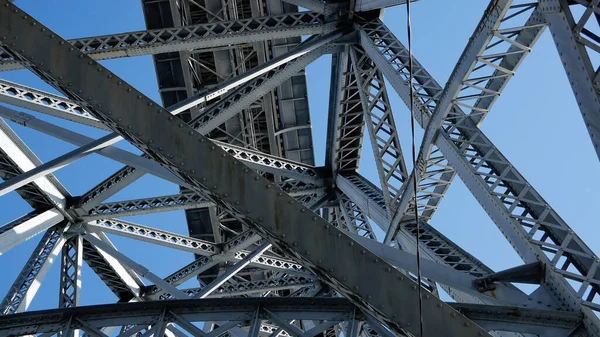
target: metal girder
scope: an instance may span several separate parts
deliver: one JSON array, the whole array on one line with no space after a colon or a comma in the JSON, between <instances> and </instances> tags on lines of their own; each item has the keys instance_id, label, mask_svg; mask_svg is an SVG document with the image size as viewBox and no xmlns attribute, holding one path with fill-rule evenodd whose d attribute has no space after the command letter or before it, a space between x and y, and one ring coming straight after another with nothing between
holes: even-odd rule
<instances>
[{"instance_id":1,"label":"metal girder","mask_svg":"<svg viewBox=\"0 0 600 337\"><path fill-rule=\"evenodd\" d=\"M358 206L358 205L351 200L344 193L336 192L339 203L339 213L338 217L342 219L349 231L372 240L377 240L377 239L372 229L369 221L363 211Z\"/></svg>"},{"instance_id":2,"label":"metal girder","mask_svg":"<svg viewBox=\"0 0 600 337\"><path fill-rule=\"evenodd\" d=\"M381 9L388 7L406 4L408 0L355 0L355 11L360 12ZM420 0L409 0L412 2L418 1Z\"/></svg>"},{"instance_id":3,"label":"metal girder","mask_svg":"<svg viewBox=\"0 0 600 337\"><path fill-rule=\"evenodd\" d=\"M439 131L435 143L472 193L524 261L528 263L539 261L544 263L547 274L542 285L556 302L562 307L584 313L584 322L589 334L600 335L600 321L592 310L600 310L597 297L600 282L599 259L544 200L537 192L479 129L471 117L465 114L459 109L455 109ZM399 52L397 48L385 47L390 42L396 46L401 46L391 33L375 42L368 37L379 36L379 33L372 34L362 31L362 43L369 48L374 59L391 83L397 83L395 87L401 97L407 102L407 90L398 73L385 71L393 68L390 62L384 61L381 51ZM434 79L423 69L417 78L418 85L432 88L440 88ZM420 100L415 100L416 111L428 112L428 107ZM394 57L395 62L401 63L401 57ZM382 48L377 50L376 43Z\"/></svg>"},{"instance_id":4,"label":"metal girder","mask_svg":"<svg viewBox=\"0 0 600 337\"><path fill-rule=\"evenodd\" d=\"M27 310L52 264L56 260L65 241L63 230L60 226L56 226L46 231L42 238L13 284L0 304L0 314L5 315L21 312Z\"/></svg>"},{"instance_id":5,"label":"metal girder","mask_svg":"<svg viewBox=\"0 0 600 337\"><path fill-rule=\"evenodd\" d=\"M68 239L67 239L62 249L61 260L60 285L59 300L58 307L62 308L79 306L81 287L81 277L83 257L83 238L79 235L75 235Z\"/></svg>"},{"instance_id":6,"label":"metal girder","mask_svg":"<svg viewBox=\"0 0 600 337\"><path fill-rule=\"evenodd\" d=\"M332 54L332 63L329 110L326 155L326 167L331 167L333 175L337 172L355 172L359 167L364 129L364 116L355 75L353 71L349 52L350 46L346 46L343 53Z\"/></svg>"},{"instance_id":7,"label":"metal girder","mask_svg":"<svg viewBox=\"0 0 600 337\"><path fill-rule=\"evenodd\" d=\"M489 42L481 55L477 55L477 63L469 72L467 78L461 86L461 100L456 102L458 107L468 108L473 119L479 124L483 120L502 91L544 30L544 20L534 4L513 5L502 18L499 29L493 31L494 37ZM384 75L392 78L390 82L396 91L407 90L400 81L408 81L408 51L379 20L362 26L361 39L380 67L385 71ZM418 182L417 203L420 218L429 222L456 174L434 143L428 156L419 155L418 159L421 170L421 178ZM415 106L417 121L422 127L426 127L430 118L437 106L437 100L442 96L442 88L436 83L429 81L431 77L419 63L413 59L415 79L413 83L416 97L422 104ZM412 197L414 193L411 177L402 192L397 212L393 220L395 225L405 214L412 214ZM374 44L367 42L374 36L384 37ZM399 96L409 105L408 93L404 92ZM392 59L392 63L384 63L382 57ZM529 14L523 25L521 20Z\"/></svg>"},{"instance_id":8,"label":"metal girder","mask_svg":"<svg viewBox=\"0 0 600 337\"><path fill-rule=\"evenodd\" d=\"M269 243L266 242L261 244L253 251L248 254L242 259L238 261L232 266L227 269L210 283L200 289L197 293L192 295L193 298L205 298L215 291L231 278L259 257L266 251L273 246Z\"/></svg>"},{"instance_id":9,"label":"metal girder","mask_svg":"<svg viewBox=\"0 0 600 337\"><path fill-rule=\"evenodd\" d=\"M233 89L272 70L284 65L305 54L336 39L340 34L331 33L326 35L308 40L304 43L300 44L288 52L270 60L237 76L220 83L211 88L202 90L190 97L172 105L169 109L173 114L177 114L194 107L205 105L210 101L215 99Z\"/></svg>"},{"instance_id":10,"label":"metal girder","mask_svg":"<svg viewBox=\"0 0 600 337\"><path fill-rule=\"evenodd\" d=\"M114 219L116 220L100 220L87 222L84 226L93 232L100 231L160 245L183 250L204 256L209 256L219 252L220 249L214 243L185 236L161 230L140 225L133 223Z\"/></svg>"},{"instance_id":11,"label":"metal girder","mask_svg":"<svg viewBox=\"0 0 600 337\"><path fill-rule=\"evenodd\" d=\"M88 221L111 218L155 213L196 208L207 207L214 205L212 201L197 193L183 193L173 195L150 198L120 201L101 204L97 206L85 209L81 208L74 209L74 212L84 221Z\"/></svg>"},{"instance_id":12,"label":"metal girder","mask_svg":"<svg viewBox=\"0 0 600 337\"><path fill-rule=\"evenodd\" d=\"M189 124L193 128L202 134L206 134L213 130L270 91L274 89L295 74L302 70L311 63L331 49L331 46L321 46L273 69L247 82L223 97L219 101L208 107L196 118L192 119ZM339 33L332 33L327 36L327 39L337 38L342 35Z\"/></svg>"},{"instance_id":13,"label":"metal girder","mask_svg":"<svg viewBox=\"0 0 600 337\"><path fill-rule=\"evenodd\" d=\"M313 336L329 324L314 326L310 325L301 330L298 325L292 325L288 322L296 320L315 320L345 324L364 321L363 331L372 336L378 335L366 332L373 329L383 336L388 337L395 336L382 326L343 298L239 298L234 301L227 299L210 298L199 300L181 300L159 301L144 303L122 303L30 312L0 317L0 336L19 336L39 334L45 335L72 329L93 329L97 331L106 326L127 326L134 327L129 333L133 334L152 327L162 320L171 322L194 336L206 337L216 335L200 331L193 322L230 321L235 324L222 324L225 328L220 329L218 333L226 333L239 326L247 327L252 325L257 314L262 320L276 322L291 335ZM518 331L543 336L568 336L569 329L574 330L581 321L580 314L560 311L528 309L482 305L470 305L451 303L452 306L478 323L495 330ZM260 331L272 333L278 326L270 324L262 324Z\"/></svg>"},{"instance_id":14,"label":"metal girder","mask_svg":"<svg viewBox=\"0 0 600 337\"><path fill-rule=\"evenodd\" d=\"M158 197L119 201L100 204L96 206L89 204L80 203L78 207L73 208L72 211L80 218L85 221L146 214L207 207L213 206L216 204L201 193L185 192L178 194ZM306 196L311 196L325 188L312 185L292 184L288 181L277 184L280 188L290 195L296 197L300 200Z\"/></svg>"},{"instance_id":15,"label":"metal girder","mask_svg":"<svg viewBox=\"0 0 600 337\"><path fill-rule=\"evenodd\" d=\"M146 172L131 166L124 166L113 174L82 195L74 207L88 210L95 207L105 200L109 198L138 179L142 177Z\"/></svg>"},{"instance_id":16,"label":"metal girder","mask_svg":"<svg viewBox=\"0 0 600 337\"><path fill-rule=\"evenodd\" d=\"M521 332L519 333L531 334L539 336L574 336L576 330L582 321L582 315L578 313L567 312L563 311L543 310L513 307L481 305L452 303L452 306L459 311L487 330Z\"/></svg>"},{"instance_id":17,"label":"metal girder","mask_svg":"<svg viewBox=\"0 0 600 337\"><path fill-rule=\"evenodd\" d=\"M106 130L110 130L81 107L72 101L61 96L0 79L0 101L23 108L43 113L52 116L101 129Z\"/></svg>"},{"instance_id":18,"label":"metal girder","mask_svg":"<svg viewBox=\"0 0 600 337\"><path fill-rule=\"evenodd\" d=\"M96 60L100 60L165 53L231 45L282 38L316 34L324 34L335 30L335 23L326 23L322 15L314 12L300 12L279 15L228 21L218 21L205 24L133 32L95 37L75 39L67 41L75 48ZM24 67L12 58L10 54L0 50L0 71L15 70Z\"/></svg>"},{"instance_id":19,"label":"metal girder","mask_svg":"<svg viewBox=\"0 0 600 337\"><path fill-rule=\"evenodd\" d=\"M262 153L263 152L252 150L215 141L216 144L237 158L248 164L251 168L296 179L307 183L322 184L322 178L318 168ZM107 136L102 138L113 139L104 141L92 139L86 136L64 128L53 125L23 112L17 112L11 109L0 106L0 115L14 122L82 147L96 147L97 143L106 144L104 143L117 140ZM140 156L113 146L107 146L96 149L96 153L106 157L137 168L161 178L180 185L192 187L169 172L164 168L144 156ZM49 161L48 166L55 167Z\"/></svg>"},{"instance_id":20,"label":"metal girder","mask_svg":"<svg viewBox=\"0 0 600 337\"><path fill-rule=\"evenodd\" d=\"M142 281L136 275L131 273L113 258L84 240L83 243L83 259L88 265L118 298L123 301L127 301L135 297L139 298L141 294L141 289L143 285ZM105 242L110 242L106 236L102 233L97 233L98 237Z\"/></svg>"},{"instance_id":21,"label":"metal girder","mask_svg":"<svg viewBox=\"0 0 600 337\"><path fill-rule=\"evenodd\" d=\"M113 133L91 142L56 158L43 164L29 170L18 176L12 178L0 183L0 196L4 195L14 190L30 183L68 165L73 162L117 142L122 139L119 135Z\"/></svg>"},{"instance_id":22,"label":"metal girder","mask_svg":"<svg viewBox=\"0 0 600 337\"><path fill-rule=\"evenodd\" d=\"M44 231L64 220L64 216L54 209L42 212L38 211L33 211L26 215L12 221L0 227L0 256L23 242Z\"/></svg>"},{"instance_id":23,"label":"metal girder","mask_svg":"<svg viewBox=\"0 0 600 337\"><path fill-rule=\"evenodd\" d=\"M40 165L40 161L5 122L0 117L0 177L4 180L8 180ZM20 195L34 208L43 207L55 207L61 212L65 207L68 194L67 190L51 175L47 177L41 177L35 180L30 184L24 186L17 190Z\"/></svg>"},{"instance_id":24,"label":"metal girder","mask_svg":"<svg viewBox=\"0 0 600 337\"><path fill-rule=\"evenodd\" d=\"M587 129L590 135L592 144L598 156L600 157L600 144L598 140L600 136L600 68L596 68L591 61L597 58L600 51L600 40L596 29L598 17L598 2L594 0L566 1L558 0L540 1L539 9L546 19L568 79L574 94ZM572 8L578 13L573 15Z\"/></svg>"},{"instance_id":25,"label":"metal girder","mask_svg":"<svg viewBox=\"0 0 600 337\"><path fill-rule=\"evenodd\" d=\"M417 285L369 252L361 253L361 246L342 232L330 226L323 220L288 196L272 188L272 183L250 170L189 127L177 121L165 109L148 106L151 101L93 60L61 43L62 39L7 1L0 11L0 19L7 24L0 26L0 33L8 38L1 42L15 58L70 97L88 108L91 113L129 141L198 189L208 188L213 199L229 209L247 225L258 231L285 252L300 260L306 267L319 273L335 289L353 299L357 304L396 331L406 330L418 336L418 312L402 310L408 306L415 308L418 301ZM423 300L423 319L427 334L445 334L449 336L470 336L487 335L487 333L456 312L458 319L450 318L451 308L435 297ZM319 237L327 236L327 240L314 240L318 233Z\"/></svg>"},{"instance_id":26,"label":"metal girder","mask_svg":"<svg viewBox=\"0 0 600 337\"><path fill-rule=\"evenodd\" d=\"M312 320L310 319L341 322L347 320L354 309L353 305L345 299L329 298L240 298L235 301L215 298L217 299L158 301L143 303L123 303L50 310L0 317L1 325L0 336L5 337L9 335L21 335L62 331L70 324L71 329L81 328L83 323L91 327L99 329L105 326L133 326L141 324L152 326L163 317L173 319L174 323L185 329L189 329L193 322L222 321L231 321L236 323L220 330L223 333L241 324L243 326L249 323L257 310L269 320L265 310L287 321L301 319ZM32 320L39 321L39 325L26 325ZM216 333L207 333L206 336L216 336ZM359 313L357 319L362 319L363 315ZM195 335L196 331L192 329L191 333Z\"/></svg>"},{"instance_id":27,"label":"metal girder","mask_svg":"<svg viewBox=\"0 0 600 337\"><path fill-rule=\"evenodd\" d=\"M351 58L366 122L368 129L377 169L389 213L395 210L402 186L408 175L390 103L388 97L385 82L381 72L360 46L353 46L350 51Z\"/></svg>"}]
</instances>

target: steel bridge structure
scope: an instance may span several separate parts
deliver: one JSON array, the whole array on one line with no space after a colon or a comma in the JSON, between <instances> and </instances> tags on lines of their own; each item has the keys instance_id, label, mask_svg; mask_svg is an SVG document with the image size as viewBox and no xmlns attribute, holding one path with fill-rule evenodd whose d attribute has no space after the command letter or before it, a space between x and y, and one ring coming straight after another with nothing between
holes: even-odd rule
<instances>
[{"instance_id":1,"label":"steel bridge structure","mask_svg":"<svg viewBox=\"0 0 600 337\"><path fill-rule=\"evenodd\" d=\"M28 69L62 94L56 94L0 79L0 196L16 192L34 211L0 226L0 256L34 237L40 240L0 304L0 336L187 337L248 337L421 336L419 328L422 319L425 336L600 336L600 259L517 170L479 127L544 30L551 33L596 153L600 156L600 71L591 64L600 52L600 37L589 26L600 22L600 0L491 0L445 85L441 85L414 56L411 75L409 50L382 21L385 7L406 5L405 0L141 0L147 30L66 40L11 1L0 1L0 71ZM463 182L524 262L514 268L494 271L429 224L456 175ZM327 53L332 58L325 165L316 167L304 68ZM52 173L93 153L122 164L122 168L82 195L71 195ZM186 265L172 260L172 274L163 278L112 243L114 235L193 254L193 262ZM153 101L104 66L102 60L152 55L162 104ZM415 123L424 130L415 168L402 150L388 92L393 91L414 111ZM42 163L8 124L12 123L75 145L75 150ZM177 185L180 193L139 199L107 201L146 174ZM118 298L118 303L81 307L81 274L84 262ZM184 209L189 236L120 219L124 217ZM53 264L60 264L59 300L56 309L37 311L27 310ZM376 185L358 173L364 137L368 137L379 179ZM41 113L101 130L104 135L96 139L37 117ZM122 140L141 150L141 155L114 145ZM514 284L533 284L536 290L528 294ZM441 300L438 289L443 289L455 302ZM423 258L417 271L416 249Z\"/></svg>"}]
</instances>

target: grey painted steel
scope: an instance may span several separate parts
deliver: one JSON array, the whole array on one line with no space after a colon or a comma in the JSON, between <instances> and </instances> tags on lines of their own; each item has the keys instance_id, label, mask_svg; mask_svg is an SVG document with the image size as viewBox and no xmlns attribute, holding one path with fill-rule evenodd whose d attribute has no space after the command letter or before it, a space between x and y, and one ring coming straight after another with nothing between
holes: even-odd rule
<instances>
[{"instance_id":1,"label":"grey painted steel","mask_svg":"<svg viewBox=\"0 0 600 337\"><path fill-rule=\"evenodd\" d=\"M168 28L76 39L67 41L74 47L94 59L100 60L165 53L179 51L215 47L281 38L315 34L322 34L330 32L335 28L335 23L325 23L321 15L313 12L303 12L280 15L229 21L215 22L207 24ZM0 63L0 71L22 69L21 65L4 52L0 51L0 54L4 54Z\"/></svg>"},{"instance_id":2,"label":"grey painted steel","mask_svg":"<svg viewBox=\"0 0 600 337\"><path fill-rule=\"evenodd\" d=\"M7 180L13 177L17 176L42 164L40 161L4 121L0 118L0 155L2 165L0 173L2 174L1 178ZM47 206L56 207L58 211L69 217L64 211L66 203L66 199L69 195L65 188L51 175L48 177L40 177L30 184L21 192L22 197L35 207L41 204ZM34 202L30 198L36 199Z\"/></svg>"},{"instance_id":3,"label":"grey painted steel","mask_svg":"<svg viewBox=\"0 0 600 337\"><path fill-rule=\"evenodd\" d=\"M248 163L250 167L263 171L278 174L310 183L323 183L318 178L318 170L312 167L277 157L264 154L260 152L246 149L220 142L214 142L237 158ZM86 150L85 146L95 148L98 142L105 144L100 140L95 141L84 135L51 124L23 112L18 112L8 108L0 106L0 115L14 122L47 134L82 147L76 154ZM107 146L94 151L106 157L137 168L179 185L192 187L153 161L113 146ZM54 163L49 162L47 166L55 168ZM27 177L20 174L19 179L24 179ZM72 160L72 156L65 159Z\"/></svg>"},{"instance_id":4,"label":"grey painted steel","mask_svg":"<svg viewBox=\"0 0 600 337\"><path fill-rule=\"evenodd\" d=\"M215 291L221 286L228 280L259 257L259 256L272 247L271 243L264 243L259 245L256 249L239 261L237 262L209 284L202 288L198 293L193 295L193 298L206 298Z\"/></svg>"},{"instance_id":5,"label":"grey painted steel","mask_svg":"<svg viewBox=\"0 0 600 337\"><path fill-rule=\"evenodd\" d=\"M266 320L280 321L292 335L311 336L317 331L317 326L303 330L288 322L296 320L321 320L341 322L363 321L383 336L394 336L371 317L358 310L348 300L340 298L242 298L235 301L228 299L177 300L142 303L123 303L41 311L0 317L0 336L37 334L63 331L69 324L72 328L91 327L99 329L105 326L145 325L145 328L130 331L134 333L153 326L159 321L166 318L195 336L212 336L196 328L193 322L220 321L231 321L237 324L222 324L228 327L219 331L224 332L239 325L244 326L252 325L257 312ZM469 305L452 303L452 306L464 313L480 324L489 325L496 328L508 326L516 330L527 330L531 333L547 336L548 332L552 333L561 332L566 336L569 329L575 329L582 319L578 314L559 311L527 309L481 305Z\"/></svg>"},{"instance_id":6,"label":"grey painted steel","mask_svg":"<svg viewBox=\"0 0 600 337\"><path fill-rule=\"evenodd\" d=\"M5 315L25 311L31 303L32 300L42 283L51 266L56 259L61 249L65 242L62 229L56 226L47 230L40 240L37 246L0 304L0 314Z\"/></svg>"},{"instance_id":7,"label":"grey painted steel","mask_svg":"<svg viewBox=\"0 0 600 337\"><path fill-rule=\"evenodd\" d=\"M354 71L358 86L359 93L368 129L376 165L387 207L390 213L395 210L402 186L408 175L397 130L387 92L385 81L381 72L360 46L353 46L350 51Z\"/></svg>"},{"instance_id":8,"label":"grey painted steel","mask_svg":"<svg viewBox=\"0 0 600 337\"><path fill-rule=\"evenodd\" d=\"M81 277L83 257L83 238L79 235L75 235L69 238L68 238L62 248L61 259L61 263L60 286L58 307L63 308L79 306L82 285L81 282Z\"/></svg>"},{"instance_id":9,"label":"grey painted steel","mask_svg":"<svg viewBox=\"0 0 600 337\"><path fill-rule=\"evenodd\" d=\"M27 17L17 8L7 2L0 15L3 21L11 26L0 26L0 32L8 37L3 43L10 45L13 56L25 63L31 69L72 98L86 105L94 115L152 157L166 165L170 170L196 186L208 187L213 195L218 192L220 200L231 207L246 224L254 228L281 248L291 253L312 269L320 271L337 291L351 295L355 302L397 331L406 329L412 333L417 331L417 315L403 311L400 307L417 303L417 293L412 289L413 281L397 278L403 274L392 271L386 272L387 263L377 262L372 253L360 254L360 246L341 232L332 228L324 221L286 195L278 195L267 180L252 172L245 172L241 164L221 150L212 148L210 142L182 123L173 120L173 116L163 109L149 107L149 100L98 64L77 51L70 51L68 45L58 44L62 39L40 30L41 24ZM425 324L428 333L442 333L439 327L444 326L443 334L466 336L486 333L474 324L465 324L466 318L450 319L448 315L437 315L433 312L452 312L452 309L435 298L424 300L424 321L437 324ZM319 240L306 239L307 231L328 233L327 247ZM370 294L363 275L377 274L383 275L374 286L373 279L369 279L369 286L384 290ZM352 273L343 264L351 262L361 273ZM252 191L264 198L250 198L243 191ZM68 83L84 93L83 97L70 89ZM353 258L342 261L336 258L337 254ZM130 107L125 114L116 105ZM202 164L207 160L213 163L209 168ZM160 133L150 125L161 126ZM99 86L104 87L103 91L92 90ZM40 28L32 28L32 21ZM21 54L15 50L28 50ZM61 60L61 64L55 64L56 60ZM394 288L393 292L385 291Z\"/></svg>"},{"instance_id":10,"label":"grey painted steel","mask_svg":"<svg viewBox=\"0 0 600 337\"><path fill-rule=\"evenodd\" d=\"M119 135L113 133L91 142L52 160L36 167L16 177L0 183L0 196L1 196L49 174L81 158L117 142L122 139Z\"/></svg>"},{"instance_id":11,"label":"grey painted steel","mask_svg":"<svg viewBox=\"0 0 600 337\"><path fill-rule=\"evenodd\" d=\"M600 51L598 38L593 28L598 4L593 1L579 1L572 4L566 1L550 0L540 2L540 10L546 19L568 79L574 94L596 153L600 158L600 144L598 140L600 136L600 78L598 70L593 66L591 56L595 58ZM573 15L571 8L583 9L583 15Z\"/></svg>"},{"instance_id":12,"label":"grey painted steel","mask_svg":"<svg viewBox=\"0 0 600 337\"><path fill-rule=\"evenodd\" d=\"M372 10L381 9L388 7L406 4L407 0L355 0L355 11L359 12ZM411 0L412 3L419 0Z\"/></svg>"},{"instance_id":13,"label":"grey painted steel","mask_svg":"<svg viewBox=\"0 0 600 337\"><path fill-rule=\"evenodd\" d=\"M35 211L12 221L0 227L0 255L1 255L25 241L46 230L64 220L64 216L59 212L53 209L42 212Z\"/></svg>"},{"instance_id":14,"label":"grey painted steel","mask_svg":"<svg viewBox=\"0 0 600 337\"><path fill-rule=\"evenodd\" d=\"M600 321L592 310L600 309L596 299L597 275L598 258L518 172L482 132L470 117L457 109L453 119L440 131L436 143L469 189L525 262L529 263L540 261L544 263L547 273L543 286L562 307L583 312L585 325L589 334L600 335ZM396 72L390 72L394 66L385 60L382 53L395 53L402 45L390 35L375 42L368 36L375 37L378 33L362 31L363 44L403 99L407 101L407 89ZM422 86L425 82L431 89L440 87L424 70L416 79ZM421 101L416 100L416 111L427 112L428 108ZM591 295L584 298L585 291L591 291ZM569 263L558 262L563 257ZM401 58L394 58L395 62L401 63ZM567 271L570 264L576 267ZM391 42L393 46L384 46Z\"/></svg>"}]
</instances>

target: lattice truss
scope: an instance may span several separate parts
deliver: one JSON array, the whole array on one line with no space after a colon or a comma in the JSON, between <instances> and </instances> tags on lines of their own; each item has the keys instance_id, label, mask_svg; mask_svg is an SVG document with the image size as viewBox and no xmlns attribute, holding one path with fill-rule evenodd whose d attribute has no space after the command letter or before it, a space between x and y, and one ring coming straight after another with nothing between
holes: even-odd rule
<instances>
[{"instance_id":1,"label":"lattice truss","mask_svg":"<svg viewBox=\"0 0 600 337\"><path fill-rule=\"evenodd\" d=\"M405 5L405 0L367 0L323 2L319 0L141 0L148 30L66 40L8 0L0 1L0 72L27 68L58 91L59 95L0 79L0 185L0 197L14 191L34 210L0 227L0 255L35 237L38 243L0 304L0 336L143 336L250 337L419 336L419 319L424 321L424 336L600 336L600 260L478 128L544 30L549 27L596 151L600 134L600 71L598 67L600 7L598 0L490 1L446 85L442 87L414 57L412 78L409 74L409 51L381 20L385 6ZM457 174L523 260L523 264L503 271L494 271L428 224ZM325 167L315 167L304 68L325 54L331 54L332 68ZM72 196L52 173L93 153L124 166L82 195ZM152 54L163 104L155 103L97 61ZM424 131L415 172L408 171L388 93L392 90L409 106L411 86L416 122ZM192 262L169 261L170 275L158 275L153 265L139 263L119 242L139 241L188 254ZM76 149L47 162L40 161L14 131L15 124L74 145ZM179 186L178 194L124 200L114 196L147 174ZM58 308L45 311L27 310L53 264L60 269ZM118 303L81 307L80 295L92 290L81 283L86 264L118 299ZM187 234L137 223L121 218L171 211L185 211ZM369 139L379 179L375 184L358 173L364 137ZM90 134L49 122L44 114L100 130ZM416 247L420 247L422 283L417 283ZM535 290L527 295L515 283L533 283ZM141 150L141 154L114 145L125 141ZM446 304L439 296L440 288L456 301ZM412 214L419 213L420 233ZM423 309L421 317L418 310L420 292Z\"/></svg>"}]
</instances>

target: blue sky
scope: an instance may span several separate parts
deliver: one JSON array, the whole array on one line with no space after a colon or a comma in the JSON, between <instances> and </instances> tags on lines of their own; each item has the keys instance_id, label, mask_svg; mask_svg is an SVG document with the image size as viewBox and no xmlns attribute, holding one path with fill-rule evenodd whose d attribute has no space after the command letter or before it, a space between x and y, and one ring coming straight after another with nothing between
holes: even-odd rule
<instances>
[{"instance_id":1,"label":"blue sky","mask_svg":"<svg viewBox=\"0 0 600 337\"><path fill-rule=\"evenodd\" d=\"M599 172L599 164L551 38L547 30L509 84L482 125L482 129L500 150L594 251L600 251L600 241L592 239L598 231L593 223L598 217L600 183L593 172ZM412 5L414 55L441 85L445 83L486 6L486 1L445 1L423 0ZM459 179L455 179L432 221L436 228L496 271L518 265L521 261L494 224ZM94 1L56 0L43 1L17 0L17 5L65 38L83 37L145 29L139 0L118 1L114 0ZM323 57L307 68L308 85L315 152L318 166L324 162L330 68L330 57ZM110 236L119 249L160 276L164 276L193 259L190 254L117 237ZM55 173L72 195L80 195L118 169L121 165L93 154ZM137 57L103 62L107 67L156 101L160 101L151 57ZM9 123L42 161L48 161L75 148L70 145L28 129ZM5 272L0 279L0 297L5 294L39 239L35 238L1 256L0 265ZM147 175L109 200L121 200L177 193L178 187ZM183 212L171 212L145 216L132 217L127 220L180 233L188 233ZM85 265L83 277L82 304L111 303L116 299ZM58 302L58 260L48 275L31 308L38 309L55 307ZM390 87L388 87L404 153L410 155L409 112ZM30 207L14 192L0 198L0 225L31 211ZM384 20L402 41L406 41L404 6L386 10ZM0 74L1 78L49 91L54 91L26 70ZM367 138L359 172L378 184L378 179ZM100 137L103 132L33 113L38 117L95 137ZM119 143L123 147L134 151L131 146Z\"/></svg>"}]
</instances>

